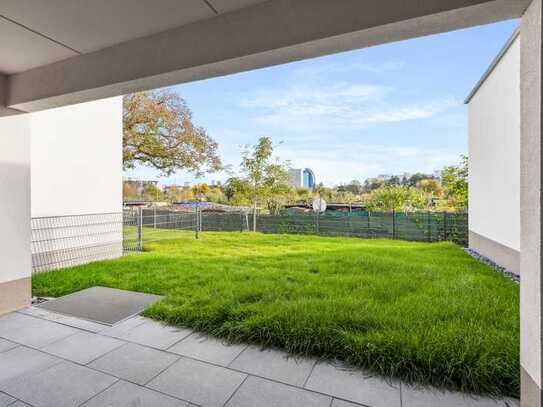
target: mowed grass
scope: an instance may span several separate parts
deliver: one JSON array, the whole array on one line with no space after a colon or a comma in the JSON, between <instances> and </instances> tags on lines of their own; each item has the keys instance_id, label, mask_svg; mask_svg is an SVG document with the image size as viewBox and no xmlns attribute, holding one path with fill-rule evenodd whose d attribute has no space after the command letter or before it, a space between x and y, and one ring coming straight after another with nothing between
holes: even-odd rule
<instances>
[{"instance_id":1,"label":"mowed grass","mask_svg":"<svg viewBox=\"0 0 543 407\"><path fill-rule=\"evenodd\" d=\"M169 232L174 239L146 244L146 252L34 276L33 281L34 296L59 296L97 285L164 295L164 300L148 309L147 316L235 341L250 342L280 348L290 352L341 360L384 376L493 396L519 396L519 286L474 259L453 243L420 243L385 240L366 240L354 238L204 232L197 241L191 232Z\"/></svg>"}]
</instances>

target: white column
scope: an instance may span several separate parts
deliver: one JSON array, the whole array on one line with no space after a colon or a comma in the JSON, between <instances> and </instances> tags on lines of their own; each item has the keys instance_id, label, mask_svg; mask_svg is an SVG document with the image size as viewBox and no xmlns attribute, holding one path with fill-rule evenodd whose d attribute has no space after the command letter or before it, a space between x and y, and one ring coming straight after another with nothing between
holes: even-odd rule
<instances>
[{"instance_id":1,"label":"white column","mask_svg":"<svg viewBox=\"0 0 543 407\"><path fill-rule=\"evenodd\" d=\"M521 302L520 306L521 320L521 407L542 407L542 383L541 322L541 272L542 268L541 233L542 194L541 159L541 129L543 112L541 102L542 84L541 80L542 38L541 18L542 10L542 0L533 0L522 19L521 34L521 202L521 242L520 246L521 256Z\"/></svg>"},{"instance_id":2,"label":"white column","mask_svg":"<svg viewBox=\"0 0 543 407\"><path fill-rule=\"evenodd\" d=\"M20 308L29 304L31 297L31 250L30 241L31 237L30 214L30 128L28 115L17 115L0 118L0 314Z\"/></svg>"}]
</instances>

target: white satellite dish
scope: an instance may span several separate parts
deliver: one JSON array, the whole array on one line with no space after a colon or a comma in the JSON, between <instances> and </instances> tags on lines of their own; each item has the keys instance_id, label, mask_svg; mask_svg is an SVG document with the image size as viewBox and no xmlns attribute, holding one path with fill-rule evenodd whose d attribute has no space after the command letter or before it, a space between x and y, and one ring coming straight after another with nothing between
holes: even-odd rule
<instances>
[{"instance_id":1,"label":"white satellite dish","mask_svg":"<svg viewBox=\"0 0 543 407\"><path fill-rule=\"evenodd\" d=\"M327 205L327 204L325 200L321 198L316 198L313 200L312 207L314 212L319 213L323 213L326 211Z\"/></svg>"}]
</instances>

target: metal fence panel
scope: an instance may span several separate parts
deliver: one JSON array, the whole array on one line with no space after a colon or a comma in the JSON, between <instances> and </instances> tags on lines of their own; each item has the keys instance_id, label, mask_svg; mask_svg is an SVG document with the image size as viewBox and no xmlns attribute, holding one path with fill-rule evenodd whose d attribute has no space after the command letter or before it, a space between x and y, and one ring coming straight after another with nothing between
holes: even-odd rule
<instances>
[{"instance_id":1,"label":"metal fence panel","mask_svg":"<svg viewBox=\"0 0 543 407\"><path fill-rule=\"evenodd\" d=\"M120 213L114 213L38 218L32 218L32 256L33 272L41 272L120 256L123 252L142 251L145 243L180 237L175 231L190 231L197 239L201 232L220 231L240 232L253 230L253 215L245 211L221 213L203 211L197 208L184 212L155 208L129 208ZM464 213L420 212L347 212L318 214L285 212L278 215L257 215L256 231L264 233L295 234L308 234L328 236L347 236L365 238L383 238L415 241L432 242L449 240L463 246L468 245L468 215Z\"/></svg>"},{"instance_id":2,"label":"metal fence panel","mask_svg":"<svg viewBox=\"0 0 543 407\"><path fill-rule=\"evenodd\" d=\"M109 258L121 257L123 250L123 213L104 213L98 214L31 218L31 248L33 273L47 271Z\"/></svg>"}]
</instances>

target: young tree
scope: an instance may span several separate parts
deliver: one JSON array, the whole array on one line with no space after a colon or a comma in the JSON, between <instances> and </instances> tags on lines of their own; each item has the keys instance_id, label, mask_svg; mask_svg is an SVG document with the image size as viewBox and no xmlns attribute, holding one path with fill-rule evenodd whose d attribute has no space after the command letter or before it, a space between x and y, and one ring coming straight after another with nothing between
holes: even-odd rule
<instances>
[{"instance_id":1,"label":"young tree","mask_svg":"<svg viewBox=\"0 0 543 407\"><path fill-rule=\"evenodd\" d=\"M451 209L459 211L466 210L468 206L468 159L467 155L462 155L460 164L456 166L446 166L442 172L442 183L445 197L447 202L447 206Z\"/></svg>"},{"instance_id":2,"label":"young tree","mask_svg":"<svg viewBox=\"0 0 543 407\"><path fill-rule=\"evenodd\" d=\"M401 181L399 177L394 175L395 176L391 176L388 180L385 181L385 185L390 186L397 186L401 184Z\"/></svg>"},{"instance_id":3,"label":"young tree","mask_svg":"<svg viewBox=\"0 0 543 407\"><path fill-rule=\"evenodd\" d=\"M162 199L162 193L161 191L156 185L152 184L146 184L144 187L143 191L143 195L145 200L154 202L159 201Z\"/></svg>"},{"instance_id":4,"label":"young tree","mask_svg":"<svg viewBox=\"0 0 543 407\"><path fill-rule=\"evenodd\" d=\"M192 191L194 195L194 197L195 195L199 201L203 200L210 189L208 185L205 183L201 183L203 184L197 184L192 187Z\"/></svg>"},{"instance_id":5,"label":"young tree","mask_svg":"<svg viewBox=\"0 0 543 407\"><path fill-rule=\"evenodd\" d=\"M137 200L139 197L138 191L135 185L131 183L127 182L123 182L123 199L126 200Z\"/></svg>"},{"instance_id":6,"label":"young tree","mask_svg":"<svg viewBox=\"0 0 543 407\"><path fill-rule=\"evenodd\" d=\"M278 214L281 209L288 201L289 194L292 190L292 188L289 184L289 180L288 169L285 163L276 162L268 166L267 172L264 185L265 198L268 210L273 214Z\"/></svg>"},{"instance_id":7,"label":"young tree","mask_svg":"<svg viewBox=\"0 0 543 407\"><path fill-rule=\"evenodd\" d=\"M176 93L168 91L155 91L151 92L140 92L125 96L123 100L123 164L125 169L134 168L137 163L152 167L158 170L164 175L170 175L180 169L187 170L197 175L201 175L206 172L213 172L221 169L221 163L217 151L218 145L206 132L203 128L194 124L192 120L192 114L185 101Z\"/></svg>"},{"instance_id":8,"label":"young tree","mask_svg":"<svg viewBox=\"0 0 543 407\"><path fill-rule=\"evenodd\" d=\"M208 202L212 202L222 204L226 204L227 202L223 191L221 187L216 185L211 187L210 187L209 191L206 194L206 199Z\"/></svg>"},{"instance_id":9,"label":"young tree","mask_svg":"<svg viewBox=\"0 0 543 407\"><path fill-rule=\"evenodd\" d=\"M345 191L341 192L337 192L335 199L338 203L344 203L349 205L349 212L352 212L352 204L356 201L357 197L355 194L349 191Z\"/></svg>"},{"instance_id":10,"label":"young tree","mask_svg":"<svg viewBox=\"0 0 543 407\"><path fill-rule=\"evenodd\" d=\"M265 201L269 204L277 195L281 189L288 189L288 164L278 161L280 160L272 161L273 149L273 145L270 137L261 137L256 145L250 146L246 146L242 151L242 156L241 169L246 178L251 190L251 201L253 208L253 230L256 231L256 221L259 202Z\"/></svg>"},{"instance_id":11,"label":"young tree","mask_svg":"<svg viewBox=\"0 0 543 407\"><path fill-rule=\"evenodd\" d=\"M338 192L349 192L356 195L357 194L361 193L363 189L363 187L360 181L356 180L352 180L347 184L338 186L337 189Z\"/></svg>"},{"instance_id":12,"label":"young tree","mask_svg":"<svg viewBox=\"0 0 543 407\"><path fill-rule=\"evenodd\" d=\"M422 173L416 173L412 175L407 179L407 184L405 185L413 187L417 185L421 180L435 178L431 175L426 174Z\"/></svg>"},{"instance_id":13,"label":"young tree","mask_svg":"<svg viewBox=\"0 0 543 407\"><path fill-rule=\"evenodd\" d=\"M169 202L174 202L178 201L179 189L177 186L172 186L167 189L166 198Z\"/></svg>"},{"instance_id":14,"label":"young tree","mask_svg":"<svg viewBox=\"0 0 543 407\"><path fill-rule=\"evenodd\" d=\"M234 205L241 206L249 205L251 202L250 198L251 196L251 187L248 181L241 179L237 177L232 177L227 180L225 185L224 190L225 195L228 202Z\"/></svg>"},{"instance_id":15,"label":"young tree","mask_svg":"<svg viewBox=\"0 0 543 407\"><path fill-rule=\"evenodd\" d=\"M294 203L302 202L309 205L311 202L313 194L310 190L304 187L301 187L295 191L295 196L293 202Z\"/></svg>"},{"instance_id":16,"label":"young tree","mask_svg":"<svg viewBox=\"0 0 543 407\"><path fill-rule=\"evenodd\" d=\"M409 210L422 209L425 205L425 201L423 193L415 187L393 186L383 186L371 192L367 197L365 203L369 210L376 211Z\"/></svg>"},{"instance_id":17,"label":"young tree","mask_svg":"<svg viewBox=\"0 0 543 407\"><path fill-rule=\"evenodd\" d=\"M427 209L431 209L435 206L434 204L435 200L441 197L443 192L439 180L432 178L428 179L424 179L418 182L416 187L421 190L424 194L426 202Z\"/></svg>"}]
</instances>

